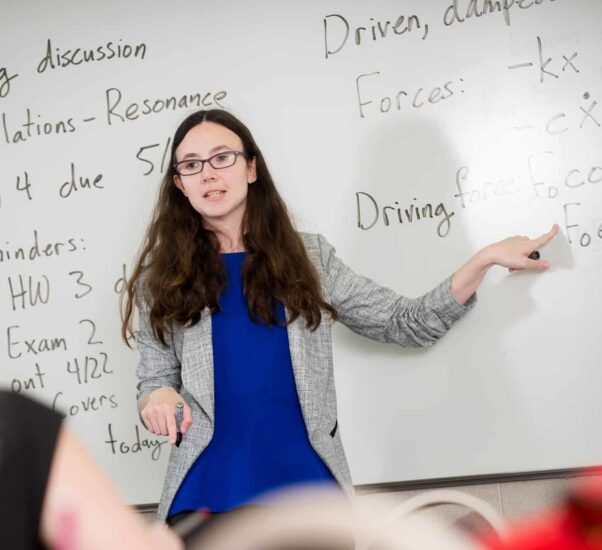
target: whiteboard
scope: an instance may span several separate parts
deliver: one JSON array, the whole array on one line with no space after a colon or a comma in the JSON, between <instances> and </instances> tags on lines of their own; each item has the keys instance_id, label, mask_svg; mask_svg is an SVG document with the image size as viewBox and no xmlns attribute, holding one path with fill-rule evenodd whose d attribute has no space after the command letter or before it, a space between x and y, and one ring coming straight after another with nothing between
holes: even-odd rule
<instances>
[{"instance_id":1,"label":"whiteboard","mask_svg":"<svg viewBox=\"0 0 602 550\"><path fill-rule=\"evenodd\" d=\"M596 0L525 0L493 2L461 0L330 2L102 1L61 0L51 3L4 0L0 36L0 375L3 385L38 397L66 411L68 421L131 503L157 502L170 445L145 431L137 419L134 372L138 355L121 343L118 292L131 268L156 195L170 137L182 118L199 107L224 107L238 115L251 127L300 230L323 233L351 268L406 295L415 297L435 286L485 244L512 234L539 235L559 222L562 235L542 253L554 266L544 274L512 274L492 268L479 292L479 304L432 349L408 350L369 341L335 326L335 372L342 434L355 484L557 469L597 464L602 456L600 279L602 268L602 66L600 61L602 4Z\"/></svg>"}]
</instances>

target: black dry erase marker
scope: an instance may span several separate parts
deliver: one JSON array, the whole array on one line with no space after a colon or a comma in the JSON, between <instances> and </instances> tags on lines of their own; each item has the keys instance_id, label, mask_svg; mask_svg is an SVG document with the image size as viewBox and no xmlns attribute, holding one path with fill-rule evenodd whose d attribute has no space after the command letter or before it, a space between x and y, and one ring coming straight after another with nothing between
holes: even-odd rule
<instances>
[{"instance_id":1,"label":"black dry erase marker","mask_svg":"<svg viewBox=\"0 0 602 550\"><path fill-rule=\"evenodd\" d=\"M540 259L540 255L539 251L536 250L532 252L528 257L533 260L538 260Z\"/></svg>"},{"instance_id":2,"label":"black dry erase marker","mask_svg":"<svg viewBox=\"0 0 602 550\"><path fill-rule=\"evenodd\" d=\"M183 415L184 407L182 402L178 402L176 405L176 429L177 427L176 441L175 445L178 447L180 446L182 438L182 434L180 430L181 424L183 420Z\"/></svg>"}]
</instances>

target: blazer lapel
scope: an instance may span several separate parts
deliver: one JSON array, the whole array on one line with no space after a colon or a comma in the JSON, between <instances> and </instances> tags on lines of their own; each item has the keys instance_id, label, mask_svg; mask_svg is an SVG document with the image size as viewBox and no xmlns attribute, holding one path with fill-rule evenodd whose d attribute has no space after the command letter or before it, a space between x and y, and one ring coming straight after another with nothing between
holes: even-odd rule
<instances>
[{"instance_id":1,"label":"blazer lapel","mask_svg":"<svg viewBox=\"0 0 602 550\"><path fill-rule=\"evenodd\" d=\"M309 332L305 326L305 318L300 316L293 322L288 324L287 329L289 341L289 346L295 381L298 395L303 415L309 435L317 425L319 410L320 410L318 401L319 397L318 392L314 391L313 385L316 381L312 379L311 365L307 355ZM287 309L287 319L291 315Z\"/></svg>"},{"instance_id":2,"label":"blazer lapel","mask_svg":"<svg viewBox=\"0 0 602 550\"><path fill-rule=\"evenodd\" d=\"M214 369L212 345L212 334L211 313L207 307L202 312L200 321L194 326L184 329L182 355L182 382L198 403L213 424L214 418ZM320 407L319 403L321 392L316 391L316 385L320 386L321 381L313 378L319 377L320 369L312 368L311 359L307 353L311 345L311 333L305 326L305 319L301 316L287 326L290 354L297 391L304 419L309 433L318 425ZM287 309L287 319L289 314Z\"/></svg>"},{"instance_id":3,"label":"blazer lapel","mask_svg":"<svg viewBox=\"0 0 602 550\"><path fill-rule=\"evenodd\" d=\"M196 325L184 329L183 340L181 375L183 383L190 393L196 400L212 423L214 419L214 380L211 313L206 307L202 312L200 321Z\"/></svg>"}]
</instances>

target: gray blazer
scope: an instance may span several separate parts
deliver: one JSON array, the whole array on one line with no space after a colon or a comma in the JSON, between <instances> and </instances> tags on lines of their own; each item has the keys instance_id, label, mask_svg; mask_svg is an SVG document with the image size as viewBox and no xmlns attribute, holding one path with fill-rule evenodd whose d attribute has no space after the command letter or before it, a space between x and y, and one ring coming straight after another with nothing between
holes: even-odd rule
<instances>
[{"instance_id":1,"label":"gray blazer","mask_svg":"<svg viewBox=\"0 0 602 550\"><path fill-rule=\"evenodd\" d=\"M450 277L422 297L409 299L356 274L335 256L335 250L321 235L302 234L307 252L319 275L325 300L337 310L340 321L355 332L381 342L395 342L403 346L430 346L445 334L452 324L474 305L475 296L465 306L456 302L449 291ZM208 309L203 310L199 323L190 328L176 327L164 347L155 340L149 325L146 305L139 303L140 321L136 339L141 358L137 368L138 386L138 400L153 390L167 386L175 388L192 408L193 422L179 448L172 447L158 512L159 519L164 519L180 484L191 466L212 439L214 416L213 365L211 315ZM344 489L352 493L351 479L338 428L336 399L333 373L331 332L332 322L326 314L317 330L310 331L301 317L287 326L289 345L297 391L310 443Z\"/></svg>"}]
</instances>

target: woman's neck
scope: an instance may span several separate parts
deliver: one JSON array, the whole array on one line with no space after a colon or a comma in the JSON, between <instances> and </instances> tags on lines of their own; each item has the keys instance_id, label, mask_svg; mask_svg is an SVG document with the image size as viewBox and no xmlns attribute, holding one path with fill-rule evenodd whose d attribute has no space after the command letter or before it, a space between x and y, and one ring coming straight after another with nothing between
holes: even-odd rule
<instances>
[{"instance_id":1,"label":"woman's neck","mask_svg":"<svg viewBox=\"0 0 602 550\"><path fill-rule=\"evenodd\" d=\"M220 242L220 251L223 253L246 252L243 244L242 243L237 245L231 244L233 245L224 245L224 244Z\"/></svg>"},{"instance_id":2,"label":"woman's neck","mask_svg":"<svg viewBox=\"0 0 602 550\"><path fill-rule=\"evenodd\" d=\"M244 252L245 248L243 240L243 236L240 228L232 229L234 228L218 227L213 224L211 226L207 226L207 228L214 232L218 240L220 247L220 252L228 253L229 252Z\"/></svg>"}]
</instances>

